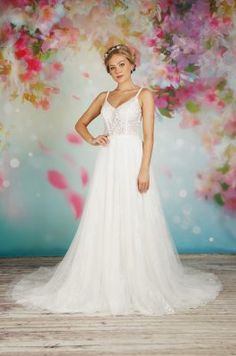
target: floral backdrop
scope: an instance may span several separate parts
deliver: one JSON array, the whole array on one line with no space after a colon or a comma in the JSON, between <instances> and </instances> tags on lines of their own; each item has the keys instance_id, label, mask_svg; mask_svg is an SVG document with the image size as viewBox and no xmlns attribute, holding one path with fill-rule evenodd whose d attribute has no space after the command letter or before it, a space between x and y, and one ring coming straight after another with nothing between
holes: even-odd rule
<instances>
[{"instance_id":1,"label":"floral backdrop","mask_svg":"<svg viewBox=\"0 0 236 356\"><path fill-rule=\"evenodd\" d=\"M135 51L137 58L136 82L153 90L155 96L157 134L159 138L160 160L155 163L160 180L161 192L167 215L180 251L235 251L236 187L236 79L235 75L236 37L236 2L231 0L184 0L180 1L164 0L129 1L115 0L109 2L101 0L6 0L0 3L0 75L1 100L0 133L0 195L1 217L0 234L4 241L9 234L15 238L2 249L2 254L21 253L34 253L35 240L25 249L24 241L32 240L32 230L37 236L38 249L46 253L51 250L41 248L47 242L60 245L58 252L64 251L73 234L73 228L79 223L94 161L94 153L72 129L76 119L84 111L96 92L93 88L104 82L105 72L99 77L104 51L113 44L126 43ZM185 163L185 167L176 167L181 161L171 163L172 147L179 156L178 148L187 143L192 147L193 153ZM179 194L174 199L169 193L177 189L179 170L190 186L189 203L182 208L181 215L177 213L187 192L186 188L179 190ZM219 223L218 235L223 234L224 238L216 241L211 227L204 233L203 226L213 214L216 218L211 224ZM50 233L44 231L36 217L42 217L42 207L48 219L46 225L52 229ZM57 209L63 209L64 229L52 227L58 217ZM42 197L42 191L47 193L38 208L34 200L27 200L27 196ZM77 82L73 83L73 73L79 74ZM58 143L55 130L63 140ZM170 211L174 200L177 210ZM208 216L202 216L203 209L207 209ZM189 206L197 205L194 213ZM31 160L30 164L26 162L25 154ZM60 195L59 206L54 202ZM34 227L25 229L32 221ZM71 109L75 116L67 116ZM87 62L86 50L91 59ZM51 213L51 203L56 210ZM200 216L203 221L196 223ZM34 176L32 169L37 171Z\"/></svg>"}]
</instances>

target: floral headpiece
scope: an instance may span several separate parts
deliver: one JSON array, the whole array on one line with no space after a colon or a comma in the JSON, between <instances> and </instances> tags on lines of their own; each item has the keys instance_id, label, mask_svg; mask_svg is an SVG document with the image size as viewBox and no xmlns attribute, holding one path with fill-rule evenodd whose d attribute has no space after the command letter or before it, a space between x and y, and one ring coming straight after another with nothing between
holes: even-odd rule
<instances>
[{"instance_id":1,"label":"floral headpiece","mask_svg":"<svg viewBox=\"0 0 236 356\"><path fill-rule=\"evenodd\" d=\"M116 49L118 49L122 47L123 46L119 44L114 46L113 46L104 54L104 58L106 58L110 53Z\"/></svg>"}]
</instances>

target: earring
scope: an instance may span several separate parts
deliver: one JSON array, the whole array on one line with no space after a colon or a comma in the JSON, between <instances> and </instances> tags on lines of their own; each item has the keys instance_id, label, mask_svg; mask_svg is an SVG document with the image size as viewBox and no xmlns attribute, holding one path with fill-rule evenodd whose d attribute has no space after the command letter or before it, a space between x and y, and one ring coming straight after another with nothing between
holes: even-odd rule
<instances>
[{"instance_id":1,"label":"earring","mask_svg":"<svg viewBox=\"0 0 236 356\"><path fill-rule=\"evenodd\" d=\"M132 74L136 69L136 64L135 63L132 69L131 72Z\"/></svg>"}]
</instances>

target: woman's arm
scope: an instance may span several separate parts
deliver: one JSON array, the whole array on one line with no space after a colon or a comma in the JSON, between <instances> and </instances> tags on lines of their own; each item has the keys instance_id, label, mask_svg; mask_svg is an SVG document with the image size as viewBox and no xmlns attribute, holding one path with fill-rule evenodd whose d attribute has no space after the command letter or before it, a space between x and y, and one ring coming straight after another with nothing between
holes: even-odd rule
<instances>
[{"instance_id":1,"label":"woman's arm","mask_svg":"<svg viewBox=\"0 0 236 356\"><path fill-rule=\"evenodd\" d=\"M143 136L144 140L143 145L143 155L141 165L141 170L148 170L150 164L153 146L154 138L154 114L155 108L153 94L149 89L145 89L143 90L142 101L143 123Z\"/></svg>"},{"instance_id":2,"label":"woman's arm","mask_svg":"<svg viewBox=\"0 0 236 356\"><path fill-rule=\"evenodd\" d=\"M82 115L78 120L75 125L75 129L77 133L79 133L84 140L93 145L103 144L107 144L108 138L104 135L100 135L96 137L96 138L91 135L87 128L87 127L91 121L95 119L100 113L103 104L105 99L106 92L101 92L93 101L88 108Z\"/></svg>"},{"instance_id":3,"label":"woman's arm","mask_svg":"<svg viewBox=\"0 0 236 356\"><path fill-rule=\"evenodd\" d=\"M149 187L149 170L152 152L154 140L154 117L155 107L153 94L151 90L146 88L142 91L141 102L142 100L143 123L143 139L144 137L143 146L143 154L139 173L138 178L138 189L142 192L146 192Z\"/></svg>"}]
</instances>

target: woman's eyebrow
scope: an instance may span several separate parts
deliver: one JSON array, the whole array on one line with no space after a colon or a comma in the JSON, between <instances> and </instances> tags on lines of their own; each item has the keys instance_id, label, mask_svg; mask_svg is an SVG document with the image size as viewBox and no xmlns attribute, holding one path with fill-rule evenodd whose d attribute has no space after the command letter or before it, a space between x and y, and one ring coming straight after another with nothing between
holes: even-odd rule
<instances>
[{"instance_id":1,"label":"woman's eyebrow","mask_svg":"<svg viewBox=\"0 0 236 356\"><path fill-rule=\"evenodd\" d=\"M123 60L120 61L116 64L120 64L118 63L125 61ZM114 66L115 65L110 65L110 67Z\"/></svg>"}]
</instances>

